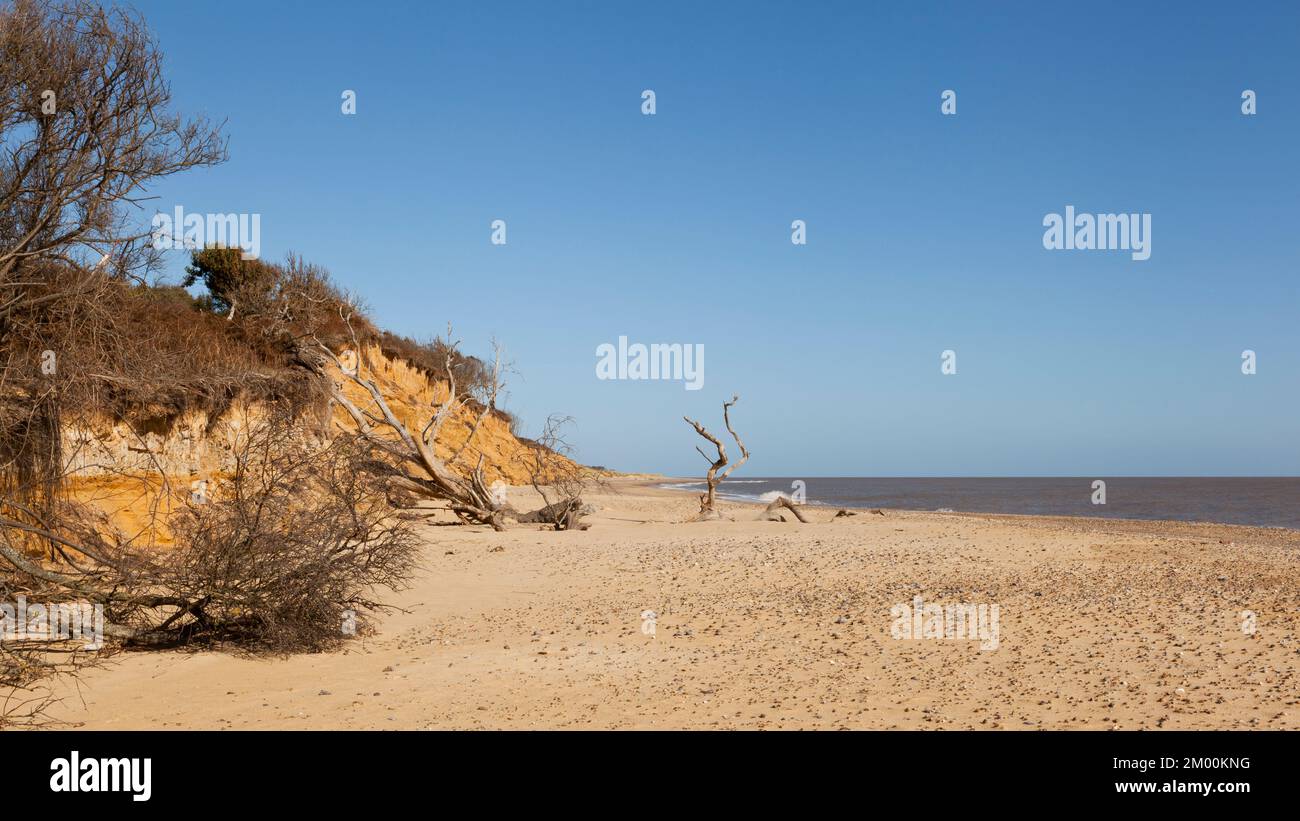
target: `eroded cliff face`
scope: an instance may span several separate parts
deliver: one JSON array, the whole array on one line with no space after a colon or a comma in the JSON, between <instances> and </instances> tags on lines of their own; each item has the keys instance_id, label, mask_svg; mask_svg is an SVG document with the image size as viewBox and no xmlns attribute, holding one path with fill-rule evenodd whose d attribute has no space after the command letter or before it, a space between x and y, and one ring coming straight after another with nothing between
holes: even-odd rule
<instances>
[{"instance_id":1,"label":"eroded cliff face","mask_svg":"<svg viewBox=\"0 0 1300 821\"><path fill-rule=\"evenodd\" d=\"M162 525L168 514L198 493L219 497L223 479L229 475L249 431L266 422L267 409L257 403L236 402L219 414L199 409L171 417L143 409L131 419L91 418L66 426L63 433L64 460L71 472L67 488L74 498L103 510L116 528L129 536L139 535L165 545L170 539ZM367 376L377 384L395 416L417 436L447 392L447 385L433 381L403 361L386 358L376 347L366 350ZM472 469L481 451L488 483L526 484L529 478L519 457L525 446L512 433L506 420L490 413L483 419L472 444L452 467L460 472ZM342 406L322 407L301 414L295 427L297 434L319 441L355 426ZM436 444L437 455L448 460L470 433L478 413L464 407L446 420ZM371 405L367 391L334 373L330 376L343 386L344 395L363 410ZM393 435L379 427L380 435Z\"/></svg>"}]
</instances>

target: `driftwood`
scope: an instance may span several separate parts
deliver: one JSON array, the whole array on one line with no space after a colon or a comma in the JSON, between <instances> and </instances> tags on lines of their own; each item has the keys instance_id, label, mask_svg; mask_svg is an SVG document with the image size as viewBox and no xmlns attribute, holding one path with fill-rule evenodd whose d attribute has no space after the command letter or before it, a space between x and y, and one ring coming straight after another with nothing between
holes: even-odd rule
<instances>
[{"instance_id":1,"label":"driftwood","mask_svg":"<svg viewBox=\"0 0 1300 821\"><path fill-rule=\"evenodd\" d=\"M557 530L586 529L590 526L579 522L587 509L580 498L569 498L547 505L537 510L521 514L515 514L509 517L520 523L535 523L555 525Z\"/></svg>"},{"instance_id":2,"label":"driftwood","mask_svg":"<svg viewBox=\"0 0 1300 821\"><path fill-rule=\"evenodd\" d=\"M749 458L750 454L730 423L729 416L729 408L738 402L739 396L734 394L730 401L723 404L723 413L725 426L735 441L742 454L742 458L728 467L729 461L723 443L700 423L687 417L683 417L696 431L700 435L714 445L718 458L712 459L698 445L697 450L710 464L706 476L707 491L700 496L700 511L692 521L715 520L721 518L715 507L716 495L716 487L728 478L734 470L744 464ZM725 471L718 473L725 466Z\"/></svg>"},{"instance_id":3,"label":"driftwood","mask_svg":"<svg viewBox=\"0 0 1300 821\"><path fill-rule=\"evenodd\" d=\"M784 496L779 496L768 505L760 520L773 521L780 521L784 523L785 519L779 511L783 508L789 510L800 523L809 523L809 521L799 509L791 500Z\"/></svg>"}]
</instances>

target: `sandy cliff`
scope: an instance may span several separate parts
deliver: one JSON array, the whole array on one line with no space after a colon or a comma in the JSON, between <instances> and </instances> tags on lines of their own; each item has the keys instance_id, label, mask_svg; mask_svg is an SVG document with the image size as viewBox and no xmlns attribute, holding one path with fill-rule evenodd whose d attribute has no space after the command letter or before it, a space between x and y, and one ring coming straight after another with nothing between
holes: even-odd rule
<instances>
[{"instance_id":1,"label":"sandy cliff","mask_svg":"<svg viewBox=\"0 0 1300 821\"><path fill-rule=\"evenodd\" d=\"M250 428L265 422L266 409L258 404L238 401L220 411L195 409L173 416L160 409L141 408L127 418L87 418L64 427L64 454L71 473L70 491L78 500L94 504L109 514L114 525L129 534L147 532L156 519L154 512L165 514L201 487L208 494L219 494L222 480L233 467L238 446ZM396 417L418 432L447 392L447 386L401 360L385 356L376 346L365 351L369 374L379 386ZM529 479L517 457L525 446L512 432L507 419L491 412L483 421L474 439L474 449L483 454L485 474L489 482L500 480L510 484L524 484ZM351 427L350 419L340 407L323 407L303 413L299 419L303 436L322 438ZM437 444L437 455L448 459L469 435L478 413L464 407L445 423ZM342 379L346 396L360 407L366 407L369 399L364 390ZM455 467L463 470L472 467L477 458L467 450ZM165 531L152 534L165 544L169 540Z\"/></svg>"}]
</instances>

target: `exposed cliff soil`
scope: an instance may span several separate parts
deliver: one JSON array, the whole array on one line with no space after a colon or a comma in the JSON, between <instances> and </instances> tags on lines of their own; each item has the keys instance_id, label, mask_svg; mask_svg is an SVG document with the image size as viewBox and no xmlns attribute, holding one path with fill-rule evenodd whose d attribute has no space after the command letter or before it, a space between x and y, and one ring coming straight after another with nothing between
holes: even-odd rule
<instances>
[{"instance_id":1,"label":"exposed cliff soil","mask_svg":"<svg viewBox=\"0 0 1300 821\"><path fill-rule=\"evenodd\" d=\"M167 545L171 538L161 524L176 506L187 504L195 492L217 497L234 463L235 452L251 427L262 424L267 412L261 403L238 400L221 410L192 409L173 416L167 409L143 407L120 418L90 417L64 426L63 451L71 472L65 488L71 497L105 512L113 526L128 535ZM394 413L413 430L419 431L437 403L446 399L447 385L397 357L386 356L376 345L364 350L367 374L377 382ZM453 468L464 472L472 468L481 452L488 481L519 485L530 480L518 455L527 446L514 435L504 415L489 412L480 425L471 448L467 448ZM298 419L303 436L320 439L351 426L344 410L324 404L303 409ZM449 459L470 433L478 414L465 407L444 424L437 445L438 456ZM364 408L367 398L361 390L341 379L346 396Z\"/></svg>"}]
</instances>

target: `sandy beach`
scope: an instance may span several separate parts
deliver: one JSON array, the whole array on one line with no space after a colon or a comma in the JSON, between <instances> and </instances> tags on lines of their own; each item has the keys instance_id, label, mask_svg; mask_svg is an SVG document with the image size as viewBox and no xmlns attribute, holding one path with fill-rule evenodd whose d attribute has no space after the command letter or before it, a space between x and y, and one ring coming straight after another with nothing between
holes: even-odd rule
<instances>
[{"instance_id":1,"label":"sandy beach","mask_svg":"<svg viewBox=\"0 0 1300 821\"><path fill-rule=\"evenodd\" d=\"M1272 528L892 511L836 517L834 508L809 508L812 524L757 521L760 505L722 503L730 522L684 523L697 510L694 495L657 488L652 480L620 480L588 499L597 507L585 532L552 532L521 526L502 533L479 527L429 525L421 569L411 587L386 598L401 609L378 619L375 634L351 640L341 651L259 659L211 651L128 651L55 686L62 700L51 714L66 726L91 729L452 728L1033 729L1300 728L1300 532ZM997 604L999 617L997 649L963 638L899 638L891 609L919 598L928 604ZM519 489L510 498L523 508L536 500Z\"/></svg>"}]
</instances>

